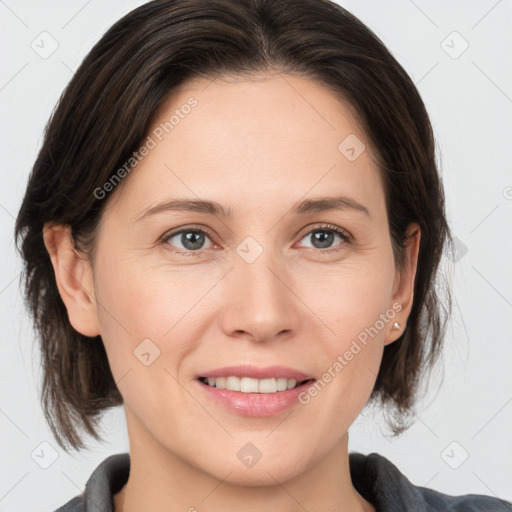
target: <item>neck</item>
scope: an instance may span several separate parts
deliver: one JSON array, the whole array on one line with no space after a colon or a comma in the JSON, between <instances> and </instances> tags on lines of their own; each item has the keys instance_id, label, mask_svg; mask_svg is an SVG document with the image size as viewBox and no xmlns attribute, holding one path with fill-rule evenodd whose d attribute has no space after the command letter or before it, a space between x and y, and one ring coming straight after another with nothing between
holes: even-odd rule
<instances>
[{"instance_id":1,"label":"neck","mask_svg":"<svg viewBox=\"0 0 512 512\"><path fill-rule=\"evenodd\" d=\"M174 512L223 512L227 510L236 510L240 512L259 512L267 508L275 512L295 512L299 510L315 511L375 512L374 507L360 496L352 485L348 454L348 434L322 459L291 479L281 482L275 479L273 484L245 486L236 485L229 482L229 471L224 478L219 479L171 453L144 431L138 431L136 436L133 427L130 433L130 472L128 481L121 491L114 496L114 512L133 512L143 510Z\"/></svg>"}]
</instances>

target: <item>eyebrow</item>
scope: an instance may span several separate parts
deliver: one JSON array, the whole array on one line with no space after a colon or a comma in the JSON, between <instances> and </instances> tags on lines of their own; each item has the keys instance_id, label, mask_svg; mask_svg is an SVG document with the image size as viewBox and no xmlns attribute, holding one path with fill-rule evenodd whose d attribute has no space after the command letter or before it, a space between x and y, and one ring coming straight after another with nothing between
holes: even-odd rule
<instances>
[{"instance_id":1,"label":"eyebrow","mask_svg":"<svg viewBox=\"0 0 512 512\"><path fill-rule=\"evenodd\" d=\"M184 199L174 199L154 206L143 211L140 216L136 219L137 222L149 216L168 211L190 211L208 214L226 218L232 218L233 214L231 208L226 209L218 202L207 200L182 198ZM297 215L305 215L309 213L329 211L332 210L351 210L362 213L371 218L369 210L362 204L352 198L344 196L328 196L304 200L297 203L291 208L291 213Z\"/></svg>"}]
</instances>

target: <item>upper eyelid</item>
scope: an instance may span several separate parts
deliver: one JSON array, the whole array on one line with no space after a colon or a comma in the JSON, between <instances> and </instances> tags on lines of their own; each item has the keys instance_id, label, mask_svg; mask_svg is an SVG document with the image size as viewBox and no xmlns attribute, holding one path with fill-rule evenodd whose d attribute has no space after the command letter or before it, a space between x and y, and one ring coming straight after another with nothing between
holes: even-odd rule
<instances>
[{"instance_id":1,"label":"upper eyelid","mask_svg":"<svg viewBox=\"0 0 512 512\"><path fill-rule=\"evenodd\" d=\"M338 232L348 240L352 238L351 233L344 228L335 225L330 223L318 223L317 225L309 226L298 232L295 236L299 236L302 238L307 235L311 234L313 232L318 230L322 230Z\"/></svg>"},{"instance_id":2,"label":"upper eyelid","mask_svg":"<svg viewBox=\"0 0 512 512\"><path fill-rule=\"evenodd\" d=\"M194 225L189 225L191 226L186 226L182 228L178 228L175 230L171 230L167 232L162 235L161 240L164 241L171 237L175 236L184 232L195 231L201 231L211 237L209 238L214 238L215 236L214 232L208 228L204 226Z\"/></svg>"}]
</instances>

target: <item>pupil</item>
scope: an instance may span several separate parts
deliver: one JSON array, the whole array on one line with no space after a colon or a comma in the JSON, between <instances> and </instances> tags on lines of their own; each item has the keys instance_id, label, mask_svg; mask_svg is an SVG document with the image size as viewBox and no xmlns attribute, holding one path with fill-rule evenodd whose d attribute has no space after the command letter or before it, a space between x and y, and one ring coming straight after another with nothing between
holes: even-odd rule
<instances>
[{"instance_id":1,"label":"pupil","mask_svg":"<svg viewBox=\"0 0 512 512\"><path fill-rule=\"evenodd\" d=\"M197 232L188 232L182 234L182 242L185 248L192 250L201 248L201 247L204 242L204 234Z\"/></svg>"},{"instance_id":2,"label":"pupil","mask_svg":"<svg viewBox=\"0 0 512 512\"><path fill-rule=\"evenodd\" d=\"M321 242L320 243L320 247L318 248L322 248L329 247L333 240L334 234L326 231L318 231L313 234L315 241Z\"/></svg>"}]
</instances>

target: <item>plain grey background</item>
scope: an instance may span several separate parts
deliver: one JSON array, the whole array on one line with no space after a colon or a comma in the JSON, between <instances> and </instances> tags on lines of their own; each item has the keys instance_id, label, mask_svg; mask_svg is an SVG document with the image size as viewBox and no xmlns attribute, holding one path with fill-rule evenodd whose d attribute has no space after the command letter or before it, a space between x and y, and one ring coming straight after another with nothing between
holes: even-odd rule
<instances>
[{"instance_id":1,"label":"plain grey background","mask_svg":"<svg viewBox=\"0 0 512 512\"><path fill-rule=\"evenodd\" d=\"M414 425L399 438L391 439L380 414L365 410L350 430L350 451L377 452L391 459L413 483L451 494L482 493L512 500L512 273L510 269L512 258L512 69L512 0L451 1L401 0L344 0L339 2L373 29L415 81L430 114L436 136L451 228L458 241L458 252L454 262L445 257L442 267L453 273L454 309L443 361L445 381L434 378L420 405ZM78 65L102 34L121 16L145 2L82 0L64 2L0 0L1 58L0 91L2 159L0 197L0 310L2 330L0 426L1 436L0 510L4 512L51 511L81 492L93 469L110 454L129 451L122 407L107 414L103 420L104 443L89 443L90 450L70 455L59 449L45 422L39 401L40 371L39 356L30 319L24 308L18 280L22 265L13 247L13 227L29 174L41 144L43 129L60 95Z\"/></svg>"}]
</instances>

